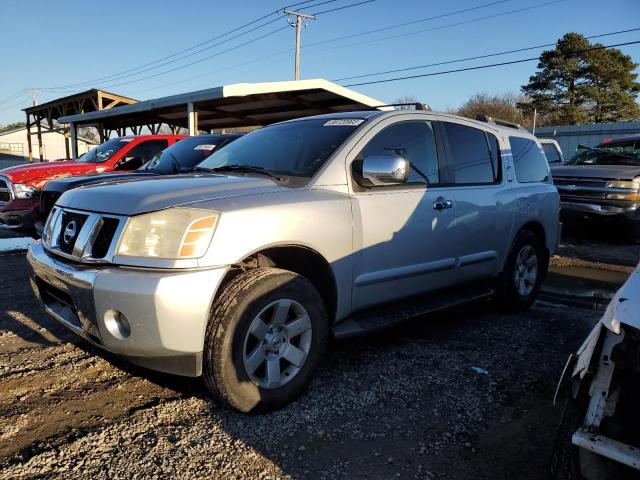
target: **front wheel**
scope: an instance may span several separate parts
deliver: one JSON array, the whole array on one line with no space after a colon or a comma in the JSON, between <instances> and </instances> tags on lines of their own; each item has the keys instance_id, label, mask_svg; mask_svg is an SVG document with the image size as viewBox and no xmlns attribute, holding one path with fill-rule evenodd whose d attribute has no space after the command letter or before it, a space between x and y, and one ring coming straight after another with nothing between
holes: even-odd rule
<instances>
[{"instance_id":1,"label":"front wheel","mask_svg":"<svg viewBox=\"0 0 640 480\"><path fill-rule=\"evenodd\" d=\"M299 396L309 383L326 349L328 334L327 316L322 299L309 280L292 272L274 268L257 268L239 275L226 286L214 305L206 333L204 355L204 376L207 386L216 397L243 412L272 410L282 407Z\"/></svg>"},{"instance_id":2,"label":"front wheel","mask_svg":"<svg viewBox=\"0 0 640 480\"><path fill-rule=\"evenodd\" d=\"M514 241L503 271L500 276L498 283L497 299L508 309L518 311L525 310L531 306L539 293L544 273L548 265L548 257L541 239L529 230L522 230L517 235Z\"/></svg>"}]
</instances>

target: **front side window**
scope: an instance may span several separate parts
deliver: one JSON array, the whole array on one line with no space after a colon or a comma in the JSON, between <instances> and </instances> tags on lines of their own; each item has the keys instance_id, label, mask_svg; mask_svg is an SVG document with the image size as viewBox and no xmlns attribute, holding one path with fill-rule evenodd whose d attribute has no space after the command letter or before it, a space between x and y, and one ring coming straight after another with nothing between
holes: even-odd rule
<instances>
[{"instance_id":1,"label":"front side window","mask_svg":"<svg viewBox=\"0 0 640 480\"><path fill-rule=\"evenodd\" d=\"M363 149L357 157L357 162L371 156L399 155L410 162L410 171L407 183L438 184L440 180L439 164L438 159L433 128L431 122L425 121L407 121L397 123L386 128L376 135Z\"/></svg>"},{"instance_id":2,"label":"front side window","mask_svg":"<svg viewBox=\"0 0 640 480\"><path fill-rule=\"evenodd\" d=\"M361 119L328 119L306 119L273 125L251 132L212 154L199 165L199 169L216 169L248 167L262 169L275 175L310 178L321 168L328 159L365 120Z\"/></svg>"},{"instance_id":3,"label":"front side window","mask_svg":"<svg viewBox=\"0 0 640 480\"><path fill-rule=\"evenodd\" d=\"M546 157L536 143L530 139L518 137L509 137L516 175L517 180L521 183L542 182L547 182L549 179L549 171Z\"/></svg>"},{"instance_id":4,"label":"front side window","mask_svg":"<svg viewBox=\"0 0 640 480\"><path fill-rule=\"evenodd\" d=\"M496 137L480 129L455 123L446 122L443 123L447 138L451 160L451 166L455 184L459 185L480 184L490 184L500 181L499 143Z\"/></svg>"},{"instance_id":5,"label":"front side window","mask_svg":"<svg viewBox=\"0 0 640 480\"><path fill-rule=\"evenodd\" d=\"M79 162L92 163L103 163L107 161L117 152L129 144L132 139L122 138L116 138L107 141L82 155L78 160Z\"/></svg>"}]
</instances>

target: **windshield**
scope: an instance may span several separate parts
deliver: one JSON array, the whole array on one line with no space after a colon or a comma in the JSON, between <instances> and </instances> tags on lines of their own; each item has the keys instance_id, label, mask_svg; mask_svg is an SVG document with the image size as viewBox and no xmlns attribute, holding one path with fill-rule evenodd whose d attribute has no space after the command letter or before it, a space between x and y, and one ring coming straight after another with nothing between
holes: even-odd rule
<instances>
[{"instance_id":1,"label":"windshield","mask_svg":"<svg viewBox=\"0 0 640 480\"><path fill-rule=\"evenodd\" d=\"M630 141L628 142L617 142L613 144L599 146L592 148L581 146L578 147L578 151L568 163L578 165L640 165L640 142L636 141Z\"/></svg>"},{"instance_id":2,"label":"windshield","mask_svg":"<svg viewBox=\"0 0 640 480\"><path fill-rule=\"evenodd\" d=\"M248 167L256 167L281 176L312 177L336 150L364 120L360 119L339 119L329 120L325 118L293 121L266 127L246 135L222 149L215 152L197 167L205 169L214 169L231 166Z\"/></svg>"},{"instance_id":3,"label":"windshield","mask_svg":"<svg viewBox=\"0 0 640 480\"><path fill-rule=\"evenodd\" d=\"M188 138L181 140L154 156L144 168L144 170L148 170L175 173L183 172L191 170L197 165L212 154L218 148L222 145L234 139L234 137L227 137L221 135L217 136L204 136Z\"/></svg>"},{"instance_id":4,"label":"windshield","mask_svg":"<svg viewBox=\"0 0 640 480\"><path fill-rule=\"evenodd\" d=\"M82 155L77 161L79 162L92 163L102 163L107 161L118 151L128 144L132 139L125 139L115 138L117 139L112 139L98 146Z\"/></svg>"}]
</instances>

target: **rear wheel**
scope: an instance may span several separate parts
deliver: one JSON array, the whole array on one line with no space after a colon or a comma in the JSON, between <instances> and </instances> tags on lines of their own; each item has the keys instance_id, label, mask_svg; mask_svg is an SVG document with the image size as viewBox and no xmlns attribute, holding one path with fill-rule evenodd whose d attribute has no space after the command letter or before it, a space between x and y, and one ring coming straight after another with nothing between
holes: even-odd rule
<instances>
[{"instance_id":1,"label":"rear wheel","mask_svg":"<svg viewBox=\"0 0 640 480\"><path fill-rule=\"evenodd\" d=\"M522 230L517 235L514 241L503 271L499 278L497 297L506 308L513 310L524 310L530 307L539 293L544 273L548 265L548 257L541 239L530 230Z\"/></svg>"},{"instance_id":2,"label":"rear wheel","mask_svg":"<svg viewBox=\"0 0 640 480\"><path fill-rule=\"evenodd\" d=\"M273 268L258 268L241 274L228 284L215 303L206 333L204 356L204 375L206 384L215 396L237 409L245 412L270 410L280 408L296 398L310 382L326 348L328 333L327 317L322 299L309 280L292 272Z\"/></svg>"}]
</instances>

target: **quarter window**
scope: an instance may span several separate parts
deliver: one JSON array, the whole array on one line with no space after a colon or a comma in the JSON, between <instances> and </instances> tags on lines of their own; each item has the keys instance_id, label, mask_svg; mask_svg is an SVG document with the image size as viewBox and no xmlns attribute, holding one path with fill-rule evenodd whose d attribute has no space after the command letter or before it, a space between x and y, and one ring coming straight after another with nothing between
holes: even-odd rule
<instances>
[{"instance_id":1,"label":"quarter window","mask_svg":"<svg viewBox=\"0 0 640 480\"><path fill-rule=\"evenodd\" d=\"M542 147L548 161L548 163L560 163L562 159L561 158L557 148L554 144L548 143L542 143Z\"/></svg>"},{"instance_id":2,"label":"quarter window","mask_svg":"<svg viewBox=\"0 0 640 480\"><path fill-rule=\"evenodd\" d=\"M452 168L455 184L491 184L500 180L499 144L496 137L479 129L459 124L445 122L444 125L450 151Z\"/></svg>"},{"instance_id":3,"label":"quarter window","mask_svg":"<svg viewBox=\"0 0 640 480\"><path fill-rule=\"evenodd\" d=\"M359 161L370 156L399 155L408 160L410 164L410 173L407 183L438 184L440 181L440 173L433 128L431 122L425 121L407 121L397 123L386 128L375 136L363 149L357 157Z\"/></svg>"},{"instance_id":4,"label":"quarter window","mask_svg":"<svg viewBox=\"0 0 640 480\"><path fill-rule=\"evenodd\" d=\"M542 182L547 182L549 178L549 171L546 157L538 145L533 141L529 139L518 137L510 137L509 139L514 163L517 181L521 183Z\"/></svg>"}]
</instances>

